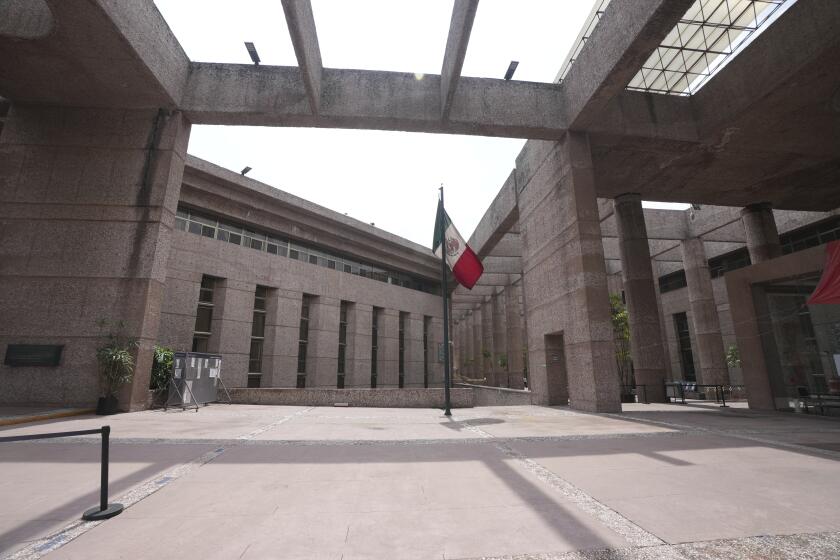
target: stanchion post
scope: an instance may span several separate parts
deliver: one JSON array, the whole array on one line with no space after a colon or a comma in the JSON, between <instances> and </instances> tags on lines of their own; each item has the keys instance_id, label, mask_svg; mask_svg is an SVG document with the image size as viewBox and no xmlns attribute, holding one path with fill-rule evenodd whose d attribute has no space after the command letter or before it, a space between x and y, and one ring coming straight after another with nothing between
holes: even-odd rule
<instances>
[{"instance_id":1,"label":"stanchion post","mask_svg":"<svg viewBox=\"0 0 840 560\"><path fill-rule=\"evenodd\" d=\"M122 512L124 508L122 504L116 503L108 504L109 457L109 444L110 426L103 426L101 429L101 462L100 493L100 503L99 507L92 508L84 512L82 519L89 521L98 521L108 519L117 515Z\"/></svg>"},{"instance_id":2,"label":"stanchion post","mask_svg":"<svg viewBox=\"0 0 840 560\"><path fill-rule=\"evenodd\" d=\"M725 393L724 386L720 384L721 403L722 401L721 407L727 407L725 400Z\"/></svg>"}]
</instances>

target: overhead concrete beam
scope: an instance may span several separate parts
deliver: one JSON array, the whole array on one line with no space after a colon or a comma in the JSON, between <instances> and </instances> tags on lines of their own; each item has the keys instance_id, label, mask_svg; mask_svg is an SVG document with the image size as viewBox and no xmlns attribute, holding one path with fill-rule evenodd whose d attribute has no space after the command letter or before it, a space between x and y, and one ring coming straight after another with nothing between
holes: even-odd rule
<instances>
[{"instance_id":1,"label":"overhead concrete beam","mask_svg":"<svg viewBox=\"0 0 840 560\"><path fill-rule=\"evenodd\" d=\"M522 260L521 257L500 257L490 256L482 259L482 266L483 264L485 274L491 273L510 274L521 274L523 270Z\"/></svg>"},{"instance_id":2,"label":"overhead concrete beam","mask_svg":"<svg viewBox=\"0 0 840 560\"><path fill-rule=\"evenodd\" d=\"M499 239L488 255L490 257L521 257L522 253L522 244L520 234L508 232Z\"/></svg>"},{"instance_id":3,"label":"overhead concrete beam","mask_svg":"<svg viewBox=\"0 0 840 560\"><path fill-rule=\"evenodd\" d=\"M448 119L460 77L479 0L455 0L450 25L441 73L441 119Z\"/></svg>"},{"instance_id":4,"label":"overhead concrete beam","mask_svg":"<svg viewBox=\"0 0 840 560\"><path fill-rule=\"evenodd\" d=\"M490 254L497 244L518 223L518 213L516 183L516 173L514 169L507 179L481 219L468 242L469 245L481 259Z\"/></svg>"},{"instance_id":5,"label":"overhead concrete beam","mask_svg":"<svg viewBox=\"0 0 840 560\"><path fill-rule=\"evenodd\" d=\"M193 124L285 126L412 131L507 137L557 139L566 133L565 121L561 113L562 95L560 85L462 77L447 122L440 119L441 76L437 75L418 76L410 73L323 68L319 114L310 113L306 88L297 67L203 63L193 62L181 109Z\"/></svg>"},{"instance_id":6,"label":"overhead concrete beam","mask_svg":"<svg viewBox=\"0 0 840 560\"><path fill-rule=\"evenodd\" d=\"M599 119L604 109L611 100L621 93L649 56L684 15L694 0L612 0L572 66L563 83L566 93L564 110L571 128L578 130Z\"/></svg>"},{"instance_id":7,"label":"overhead concrete beam","mask_svg":"<svg viewBox=\"0 0 840 560\"><path fill-rule=\"evenodd\" d=\"M294 49L312 113L316 116L319 111L321 91L321 82L323 69L313 12L310 0L281 0Z\"/></svg>"},{"instance_id":8,"label":"overhead concrete beam","mask_svg":"<svg viewBox=\"0 0 840 560\"><path fill-rule=\"evenodd\" d=\"M670 240L678 240L685 239L689 232L684 211L646 208L643 210L648 239L654 240L661 239ZM601 219L601 231L602 237L619 237L616 221L615 214L611 212Z\"/></svg>"}]
</instances>

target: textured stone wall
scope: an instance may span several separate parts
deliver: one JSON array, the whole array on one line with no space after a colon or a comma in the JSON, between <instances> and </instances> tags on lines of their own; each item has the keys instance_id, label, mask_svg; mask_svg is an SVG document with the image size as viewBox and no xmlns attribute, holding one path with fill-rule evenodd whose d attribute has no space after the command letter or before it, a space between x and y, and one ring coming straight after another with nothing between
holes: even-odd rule
<instances>
[{"instance_id":1,"label":"textured stone wall","mask_svg":"<svg viewBox=\"0 0 840 560\"><path fill-rule=\"evenodd\" d=\"M564 380L550 378L546 370L546 334L563 336L565 369L571 407L592 411L620 411L618 379L616 373L603 248L589 145L585 135L570 132L561 142L529 141L517 160L517 185L519 189L519 218L523 247L524 289L529 353L530 387L538 404L565 404L551 402L550 395L565 392L549 386Z\"/></svg>"},{"instance_id":2,"label":"textured stone wall","mask_svg":"<svg viewBox=\"0 0 840 560\"><path fill-rule=\"evenodd\" d=\"M103 343L97 320L125 321L125 334L139 339L135 379L120 395L122 408L145 406L154 344L157 340L169 249L190 127L179 113L163 114L155 110L81 109L16 105L11 108L0 137L0 354L5 354L7 343L65 345L60 367L0 368L0 403L54 404L92 406L99 395L95 349ZM190 282L180 275L172 288L187 297L194 295Z\"/></svg>"},{"instance_id":3,"label":"textured stone wall","mask_svg":"<svg viewBox=\"0 0 840 560\"><path fill-rule=\"evenodd\" d=\"M442 408L444 404L444 392L442 388L434 389L411 388L397 389L321 389L261 388L259 389L234 388L229 391L233 402L239 404L293 405L302 406L333 406L337 403L346 403L350 406L359 407L408 408ZM453 388L450 392L450 400L452 408L468 408L474 406L473 389Z\"/></svg>"},{"instance_id":4,"label":"textured stone wall","mask_svg":"<svg viewBox=\"0 0 840 560\"><path fill-rule=\"evenodd\" d=\"M422 385L422 316L432 317L430 332L430 383L442 384L442 365L437 362L437 344L442 340L441 299L437 296L258 251L181 231L175 231L167 278L159 341L180 350L190 348L195 320L199 285L203 274L219 278L222 288L214 312L214 331L210 341L210 350L223 354L223 375L229 386L246 386L254 292L257 285L269 287L261 387L295 387L301 301L304 293L312 295L307 362L307 387L335 387L337 382L338 337L340 301L349 301L345 387L370 387L371 317L373 306L380 307L378 386L398 387L398 320L400 311L407 312L416 332L411 335L414 347L408 351L406 364L413 368L412 383Z\"/></svg>"}]
</instances>

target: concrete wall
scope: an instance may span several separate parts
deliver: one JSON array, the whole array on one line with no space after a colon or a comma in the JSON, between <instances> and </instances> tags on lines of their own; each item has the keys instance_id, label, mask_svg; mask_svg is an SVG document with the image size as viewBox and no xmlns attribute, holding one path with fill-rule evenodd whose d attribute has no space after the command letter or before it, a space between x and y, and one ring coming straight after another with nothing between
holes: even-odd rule
<instances>
[{"instance_id":1,"label":"concrete wall","mask_svg":"<svg viewBox=\"0 0 840 560\"><path fill-rule=\"evenodd\" d=\"M483 386L467 384L458 384L459 387L470 388L473 392L473 402L474 406L517 406L534 404L534 395L530 391L496 387Z\"/></svg>"},{"instance_id":2,"label":"concrete wall","mask_svg":"<svg viewBox=\"0 0 840 560\"><path fill-rule=\"evenodd\" d=\"M383 308L379 326L379 387L396 387L398 382L398 319L400 311L410 313L410 329L406 358L412 385L422 387L422 316L432 317L430 332L430 383L440 384L442 380L442 365L437 362L437 344L442 340L441 297L422 292L231 244L183 231L174 231L158 342L180 350L190 349L195 321L201 277L207 275L221 279L220 301L214 307L213 331L209 350L223 354L223 377L230 387L246 386L254 292L257 285L269 287L266 338L262 386L295 387L301 301L304 293L312 295L307 362L307 387L336 387L337 376L339 303L343 300L353 303L348 326L348 351L346 359L346 387L370 387L370 309L374 306ZM417 348L417 325L421 345Z\"/></svg>"},{"instance_id":3,"label":"concrete wall","mask_svg":"<svg viewBox=\"0 0 840 560\"><path fill-rule=\"evenodd\" d=\"M278 388L257 389L235 388L230 390L231 398L234 403L241 404L288 405L307 406L333 406L337 403L346 403L350 406L359 407L407 408L444 408L444 392L442 388L434 389L411 388L397 389L327 389L323 388L302 390ZM474 406L474 390L463 388L454 388L450 390L451 408L469 408Z\"/></svg>"}]
</instances>

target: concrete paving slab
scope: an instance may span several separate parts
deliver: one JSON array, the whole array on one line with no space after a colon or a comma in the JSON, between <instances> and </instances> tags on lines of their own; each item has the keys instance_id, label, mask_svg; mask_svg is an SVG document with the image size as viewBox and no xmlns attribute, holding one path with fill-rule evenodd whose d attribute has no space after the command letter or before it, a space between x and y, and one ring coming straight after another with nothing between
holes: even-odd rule
<instances>
[{"instance_id":1,"label":"concrete paving slab","mask_svg":"<svg viewBox=\"0 0 840 560\"><path fill-rule=\"evenodd\" d=\"M758 549L757 535L774 535L778 558L794 558L797 541L810 550L837 550L839 492L832 485L840 474L840 422L807 416L667 405L628 405L624 414L596 415L536 406L479 408L457 411L452 419L433 409L354 409L216 405L194 413L143 412L106 417L80 417L1 429L2 435L97 427L106 422L113 427L112 495L125 494L130 505L120 516L95 526L75 522L82 510L96 503L99 438L12 444L0 446L0 558L16 549L18 558L35 559L50 551L49 558L484 558L738 558L737 552Z\"/></svg>"}]
</instances>

